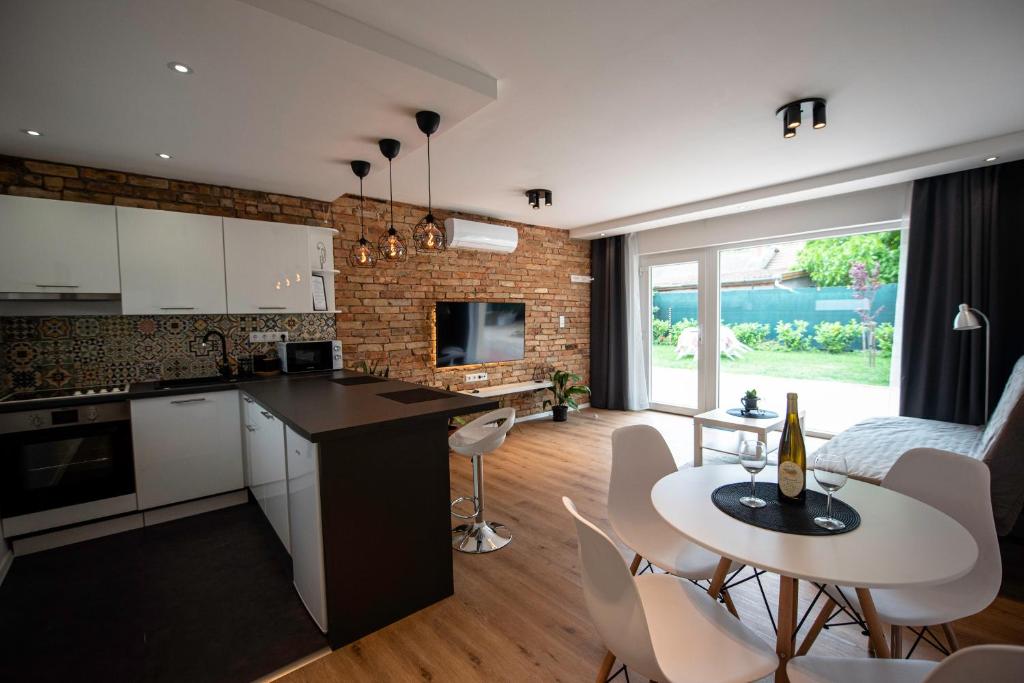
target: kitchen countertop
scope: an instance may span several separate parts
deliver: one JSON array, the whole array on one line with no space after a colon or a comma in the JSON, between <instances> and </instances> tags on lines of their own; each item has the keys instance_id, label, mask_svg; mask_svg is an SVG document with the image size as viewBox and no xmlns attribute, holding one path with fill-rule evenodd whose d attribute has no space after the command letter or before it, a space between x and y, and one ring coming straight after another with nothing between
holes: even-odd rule
<instances>
[{"instance_id":1,"label":"kitchen countertop","mask_svg":"<svg viewBox=\"0 0 1024 683\"><path fill-rule=\"evenodd\" d=\"M213 380L207 384L161 388L159 382L143 382L132 384L127 393L44 399L28 402L0 403L0 412L41 410L146 398L236 390L245 391L303 437L315 442L325 441L347 432L419 418L448 417L485 411L499 407L497 401L431 388L428 389L444 394L442 398L407 404L379 396L386 393L428 388L421 385L390 379L364 384L344 386L329 380L365 376L355 371L342 370L330 372L254 377L231 381Z\"/></svg>"}]
</instances>

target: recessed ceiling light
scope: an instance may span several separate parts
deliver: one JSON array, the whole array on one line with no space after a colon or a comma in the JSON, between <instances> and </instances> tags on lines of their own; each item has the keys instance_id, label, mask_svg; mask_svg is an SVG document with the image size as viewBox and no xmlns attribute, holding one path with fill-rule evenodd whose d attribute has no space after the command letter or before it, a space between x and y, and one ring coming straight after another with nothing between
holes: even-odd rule
<instances>
[{"instance_id":1,"label":"recessed ceiling light","mask_svg":"<svg viewBox=\"0 0 1024 683\"><path fill-rule=\"evenodd\" d=\"M178 62L169 62L167 65L168 68L180 74L190 74L194 72L192 68L185 64Z\"/></svg>"},{"instance_id":2,"label":"recessed ceiling light","mask_svg":"<svg viewBox=\"0 0 1024 683\"><path fill-rule=\"evenodd\" d=\"M162 159L168 160L172 158L173 158L172 155L165 153L158 153L155 155Z\"/></svg>"},{"instance_id":3,"label":"recessed ceiling light","mask_svg":"<svg viewBox=\"0 0 1024 683\"><path fill-rule=\"evenodd\" d=\"M985 159L986 162L993 162L997 160L998 160L999 156L990 156Z\"/></svg>"},{"instance_id":4,"label":"recessed ceiling light","mask_svg":"<svg viewBox=\"0 0 1024 683\"><path fill-rule=\"evenodd\" d=\"M37 137L44 135L39 131L31 129L22 129L22 132L30 136Z\"/></svg>"}]
</instances>

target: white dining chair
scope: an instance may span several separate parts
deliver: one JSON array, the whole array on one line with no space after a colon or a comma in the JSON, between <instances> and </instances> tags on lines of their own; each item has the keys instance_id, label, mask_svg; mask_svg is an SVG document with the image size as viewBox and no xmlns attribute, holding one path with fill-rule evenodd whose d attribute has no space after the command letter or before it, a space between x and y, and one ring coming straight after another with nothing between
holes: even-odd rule
<instances>
[{"instance_id":1,"label":"white dining chair","mask_svg":"<svg viewBox=\"0 0 1024 683\"><path fill-rule=\"evenodd\" d=\"M796 657L786 665L790 683L1017 683L1024 680L1024 647L1004 645L984 645L966 648L951 655L941 662L862 658Z\"/></svg>"},{"instance_id":2,"label":"white dining chair","mask_svg":"<svg viewBox=\"0 0 1024 683\"><path fill-rule=\"evenodd\" d=\"M979 556L973 569L960 579L934 586L893 589L873 589L871 593L880 620L891 625L892 653L894 657L902 656L901 627L910 627L918 636L908 655L922 638L945 652L954 652L960 648L951 622L976 614L989 606L998 594L1002 575L1001 562L991 503L989 468L981 461L962 455L933 448L917 448L908 451L899 458L882 482L883 487L902 493L937 508L959 522L973 537L978 546ZM835 610L834 602L862 612L854 590L827 586L825 590L830 599L822 610ZM949 646L944 648L928 627L941 626ZM799 649L806 653L808 644Z\"/></svg>"},{"instance_id":3,"label":"white dining chair","mask_svg":"<svg viewBox=\"0 0 1024 683\"><path fill-rule=\"evenodd\" d=\"M598 673L596 681L604 683L616 659L626 667L660 683L736 683L752 681L770 674L778 667L778 659L770 647L742 623L733 617L704 591L684 580L667 574L631 575L616 546L606 534L580 515L570 498L563 497L563 503L576 522L583 591L590 617L609 652Z\"/></svg>"},{"instance_id":4,"label":"white dining chair","mask_svg":"<svg viewBox=\"0 0 1024 683\"><path fill-rule=\"evenodd\" d=\"M651 501L651 490L658 481L679 470L668 445L659 431L650 425L633 425L616 429L612 435L612 462L607 504L609 521L615 533L635 554L630 570L635 574L643 560L664 571L692 581L711 580L720 560L718 556L687 540L658 514ZM727 589L722 594L730 611L736 613ZM740 569L740 565L733 564L729 571L734 572Z\"/></svg>"}]
</instances>

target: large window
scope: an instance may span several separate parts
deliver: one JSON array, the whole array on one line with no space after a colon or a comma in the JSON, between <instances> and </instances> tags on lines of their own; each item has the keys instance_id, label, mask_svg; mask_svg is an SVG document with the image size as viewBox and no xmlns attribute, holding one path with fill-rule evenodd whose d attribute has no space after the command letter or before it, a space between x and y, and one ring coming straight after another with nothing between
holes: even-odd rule
<instances>
[{"instance_id":1,"label":"large window","mask_svg":"<svg viewBox=\"0 0 1024 683\"><path fill-rule=\"evenodd\" d=\"M805 427L812 432L837 433L868 417L896 413L896 389L891 384L893 347L897 339L897 295L900 273L900 230L891 230L688 252L660 256L649 261L645 273L650 292L649 359L651 402L655 408L690 413L721 407L737 407L745 391L755 389L768 409L784 410L786 393L796 392L806 413Z\"/></svg>"},{"instance_id":2,"label":"large window","mask_svg":"<svg viewBox=\"0 0 1024 683\"><path fill-rule=\"evenodd\" d=\"M721 250L719 265L721 327L720 404L735 404L747 389L755 389L771 407L783 407L786 392L796 392L807 414L805 425L811 431L836 433L866 418L891 412L890 379L900 258L900 232L888 231Z\"/></svg>"}]
</instances>

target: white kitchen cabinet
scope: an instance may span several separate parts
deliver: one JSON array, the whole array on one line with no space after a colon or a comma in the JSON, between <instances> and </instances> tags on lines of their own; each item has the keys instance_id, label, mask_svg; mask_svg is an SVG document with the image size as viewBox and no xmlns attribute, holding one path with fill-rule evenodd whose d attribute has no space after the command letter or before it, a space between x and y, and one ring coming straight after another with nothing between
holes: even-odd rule
<instances>
[{"instance_id":1,"label":"white kitchen cabinet","mask_svg":"<svg viewBox=\"0 0 1024 683\"><path fill-rule=\"evenodd\" d=\"M13 196L0 196L0 292L47 294L114 294L120 291L115 211L113 206Z\"/></svg>"},{"instance_id":2,"label":"white kitchen cabinet","mask_svg":"<svg viewBox=\"0 0 1024 683\"><path fill-rule=\"evenodd\" d=\"M290 522L290 535L294 585L309 613L323 632L327 632L327 617L318 464L318 447L286 427L288 505Z\"/></svg>"},{"instance_id":3,"label":"white kitchen cabinet","mask_svg":"<svg viewBox=\"0 0 1024 683\"><path fill-rule=\"evenodd\" d=\"M117 225L123 314L222 314L227 312L224 265L223 219L219 217L139 208L117 207Z\"/></svg>"},{"instance_id":4,"label":"white kitchen cabinet","mask_svg":"<svg viewBox=\"0 0 1024 683\"><path fill-rule=\"evenodd\" d=\"M268 520L286 549L290 550L290 533L288 512L285 426L280 420L257 403L246 403L245 429L248 435L247 444L247 457L249 468L249 487Z\"/></svg>"},{"instance_id":5,"label":"white kitchen cabinet","mask_svg":"<svg viewBox=\"0 0 1024 683\"><path fill-rule=\"evenodd\" d=\"M313 310L309 280L310 274L307 231L305 227L235 218L224 218L225 265L227 288L227 305L229 313L263 313L308 312Z\"/></svg>"},{"instance_id":6,"label":"white kitchen cabinet","mask_svg":"<svg viewBox=\"0 0 1024 683\"><path fill-rule=\"evenodd\" d=\"M137 492L140 509L146 509L240 489L244 487L242 468L241 439L238 427L240 418L238 391L222 391L131 400L132 429Z\"/></svg>"}]
</instances>

